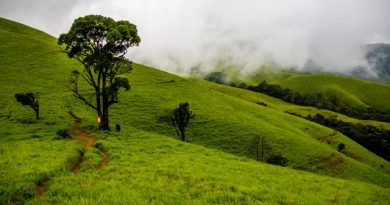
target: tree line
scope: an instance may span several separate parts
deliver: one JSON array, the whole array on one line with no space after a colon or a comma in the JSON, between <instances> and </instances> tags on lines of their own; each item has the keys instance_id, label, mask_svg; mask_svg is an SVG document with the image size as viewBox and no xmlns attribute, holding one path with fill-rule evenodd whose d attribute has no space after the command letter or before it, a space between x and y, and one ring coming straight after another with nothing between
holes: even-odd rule
<instances>
[{"instance_id":1,"label":"tree line","mask_svg":"<svg viewBox=\"0 0 390 205\"><path fill-rule=\"evenodd\" d=\"M310 106L322 109L325 109L337 112L355 118L365 120L373 120L385 122L390 122L390 111L383 111L370 107L365 109L359 108L355 108L345 103L335 96L325 96L320 93L306 94L301 94L297 92L287 88L283 88L279 85L273 84L268 84L265 80L256 86L248 86L247 89L251 91L262 93L270 96L275 97L287 102L299 105L306 106Z\"/></svg>"},{"instance_id":2,"label":"tree line","mask_svg":"<svg viewBox=\"0 0 390 205\"><path fill-rule=\"evenodd\" d=\"M332 128L342 133L366 148L376 154L380 156L389 161L390 161L390 130L378 128L374 126L368 125L363 125L359 123L344 122L333 117L326 117L320 114L317 114L313 116L309 115L306 117L295 113L287 112L290 114L318 123L327 127Z\"/></svg>"}]
</instances>

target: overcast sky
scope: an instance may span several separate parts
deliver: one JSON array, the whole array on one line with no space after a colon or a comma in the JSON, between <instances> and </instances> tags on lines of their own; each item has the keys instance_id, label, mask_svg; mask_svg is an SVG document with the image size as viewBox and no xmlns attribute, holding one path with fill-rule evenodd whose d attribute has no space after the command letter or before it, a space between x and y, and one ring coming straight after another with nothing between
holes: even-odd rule
<instances>
[{"instance_id":1,"label":"overcast sky","mask_svg":"<svg viewBox=\"0 0 390 205\"><path fill-rule=\"evenodd\" d=\"M128 57L133 60L173 72L185 72L196 66L206 69L212 68L218 62L227 62L241 68L244 72L253 70L264 64L276 64L286 67L294 66L301 67L308 59L312 59L329 70L342 72L353 66L365 64L358 46L367 43L390 42L390 0L384 0L227 0L56 0L0 0L0 16L18 21L44 31L56 37L69 29L74 19L80 16L91 14L99 14L111 17L117 20L128 20L138 26L140 36L142 40L139 48L130 48Z\"/></svg>"}]
</instances>

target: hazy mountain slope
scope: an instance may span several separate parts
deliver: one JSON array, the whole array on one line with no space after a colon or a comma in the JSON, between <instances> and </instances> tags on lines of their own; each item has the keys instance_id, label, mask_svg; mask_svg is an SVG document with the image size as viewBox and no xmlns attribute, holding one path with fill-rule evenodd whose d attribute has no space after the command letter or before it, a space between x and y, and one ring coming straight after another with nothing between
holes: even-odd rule
<instances>
[{"instance_id":1,"label":"hazy mountain slope","mask_svg":"<svg viewBox=\"0 0 390 205\"><path fill-rule=\"evenodd\" d=\"M152 201L170 202L200 199L198 203L228 203L265 200L271 203L303 201L299 196L301 192L313 193L312 196L325 192L324 198L305 197L308 202L331 203L332 197L336 197L342 204L344 200L352 200L356 203L378 199L377 203L388 201L388 189L362 183L339 180L267 165L241 158L218 151L222 150L240 156L251 156L248 147L253 137L263 137L266 142L265 158L274 153L282 153L288 160L290 167L347 179L366 182L390 188L390 163L374 155L346 137L322 126L296 117L243 100L211 90L200 82L190 80L140 65L135 65L133 73L128 76L131 80L132 91L120 93L120 103L112 108L111 123L121 123L123 132L109 136L96 131L96 138L104 144L112 155L111 160L107 167L90 174L73 175L68 169L69 164L77 153L75 141L52 141L57 129L69 129L73 123L67 112L71 110L82 118L84 126L95 127L96 113L72 97L68 89L68 76L73 69L80 67L77 63L68 59L56 46L56 39L28 27L5 20L0 18L0 66L3 72L0 78L0 151L2 155L0 162L0 196L2 201L26 196L27 199L34 197L34 186L45 177L53 178L47 195L34 202L39 204L40 200L53 203L70 198L69 204L79 199L95 202L101 202L116 196L127 194L141 203L147 203ZM214 151L195 145L179 142L164 136L176 137L173 129L157 119L165 113L166 109L173 109L178 103L188 101L196 117L189 128L189 142L215 149ZM42 119L38 121L32 119L34 115L32 110L17 103L13 97L16 92L40 92ZM194 187L186 179L198 178L197 170L201 170L199 179L207 185L203 187L196 187L191 190L195 194L183 199L184 191L177 193L175 191ZM275 198L280 187L289 187L288 176L296 176L302 186L296 195L296 189L287 188L283 196ZM358 157L354 159L336 151L337 142L344 142L349 150ZM96 148L89 148L87 160L91 167L98 160ZM108 191L101 195L108 198L102 199L88 197L103 189ZM129 182L128 192L117 187L119 181ZM335 144L329 144L317 139L331 135ZM241 170L236 173L246 179L240 183L241 177L234 176L231 170L236 168ZM83 191L74 184L84 184L90 188ZM162 190L172 184L176 184L171 192ZM239 183L239 195L235 187L227 189L226 187ZM189 166L182 165L192 159L190 171L186 171ZM150 179L160 180L159 184L152 186ZM199 154L210 153L212 160ZM318 181L327 182L329 185L318 185ZM67 190L75 193L70 195L60 190ZM348 184L339 188L334 184ZM267 191L271 186L275 187L274 191ZM333 196L337 192L341 192L342 196ZM185 146L177 151L175 147ZM103 177L112 172L109 178ZM140 190L136 187L148 187ZM346 187L354 187L354 191ZM261 187L266 182L270 184ZM261 194L263 189L267 194ZM306 176L315 180L310 181Z\"/></svg>"}]
</instances>

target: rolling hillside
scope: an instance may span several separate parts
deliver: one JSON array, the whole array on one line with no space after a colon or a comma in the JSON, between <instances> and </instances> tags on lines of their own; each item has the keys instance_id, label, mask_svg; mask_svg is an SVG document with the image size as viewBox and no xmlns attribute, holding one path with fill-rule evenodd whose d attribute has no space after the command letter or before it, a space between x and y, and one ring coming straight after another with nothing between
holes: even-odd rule
<instances>
[{"instance_id":1,"label":"rolling hillside","mask_svg":"<svg viewBox=\"0 0 390 205\"><path fill-rule=\"evenodd\" d=\"M247 90L223 85L205 81L201 82L203 84L211 89L234 97L254 103L258 103L262 102L266 104L268 108L276 109L283 112L296 113L302 116L306 116L310 115L313 116L317 114L320 114L327 117L334 117L340 120L357 124L358 123L365 125L369 125L385 129L390 129L390 123L383 122L370 120L361 120L357 119L335 112L323 109L319 109L314 107L295 105L273 97L260 93L254 92Z\"/></svg>"},{"instance_id":2,"label":"rolling hillside","mask_svg":"<svg viewBox=\"0 0 390 205\"><path fill-rule=\"evenodd\" d=\"M75 69L81 69L80 65L66 57L57 47L55 38L26 26L4 19L0 19L0 67L3 72L0 79L0 203L57 204L72 204L80 202L87 204L109 203L116 204L134 203L139 204L210 204L358 204L388 204L390 200L390 163L375 155L341 134L327 128L311 122L212 89L201 80L190 80L141 65L135 65L132 73L128 75L132 85L131 92L120 92L120 103L111 108L111 123L121 123L122 132L101 132L96 130L95 113L73 97L68 88L70 72ZM178 142L174 129L159 121L160 117L183 101L188 101L196 117L188 129L188 143ZM255 161L250 149L251 141L257 137L263 138L266 144L265 157L279 152L288 159L288 167L279 167ZM69 114L70 110L82 119L82 126L93 138L91 144L69 139L57 139L56 130L74 129L74 120ZM15 102L14 94L21 92L39 92L42 120L33 120L34 114L31 110ZM346 144L347 154L337 152L338 143ZM100 155L103 151L109 153L109 158L105 159ZM83 161L78 162L79 153L83 153ZM104 166L100 166L104 160L108 160ZM90 90L84 86L85 93Z\"/></svg>"},{"instance_id":3,"label":"rolling hillside","mask_svg":"<svg viewBox=\"0 0 390 205\"><path fill-rule=\"evenodd\" d=\"M289 88L302 94L315 93L321 93L327 95L333 95L344 101L346 103L357 108L365 108L369 106L382 110L390 110L390 104L388 103L390 99L390 86L374 82L347 77L324 74L297 74L285 72L278 72L267 71L263 72L260 72L251 78L250 83L256 85L265 79L268 83L278 84L285 88Z\"/></svg>"}]
</instances>

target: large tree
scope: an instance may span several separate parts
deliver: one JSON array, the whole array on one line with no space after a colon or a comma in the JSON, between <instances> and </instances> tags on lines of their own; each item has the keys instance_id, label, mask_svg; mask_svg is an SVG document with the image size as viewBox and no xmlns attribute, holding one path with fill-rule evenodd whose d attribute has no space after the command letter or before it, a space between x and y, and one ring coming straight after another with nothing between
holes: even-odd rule
<instances>
[{"instance_id":1,"label":"large tree","mask_svg":"<svg viewBox=\"0 0 390 205\"><path fill-rule=\"evenodd\" d=\"M75 96L87 105L97 111L98 116L100 119L99 127L103 130L109 130L109 107L113 104L118 102L118 92L120 88L130 90L130 85L128 79L119 76L132 70L132 63L124 57L129 47L138 46L141 40L138 34L137 27L127 21L115 21L111 18L105 17L98 15L88 15L88 16L77 18L68 33L59 35L58 45L66 45L61 47L64 52L68 54L69 57L77 60L82 64L84 68L82 72L76 71L72 72L72 90ZM94 97L92 101L84 94L80 92L78 80L80 75L94 90Z\"/></svg>"}]
</instances>

